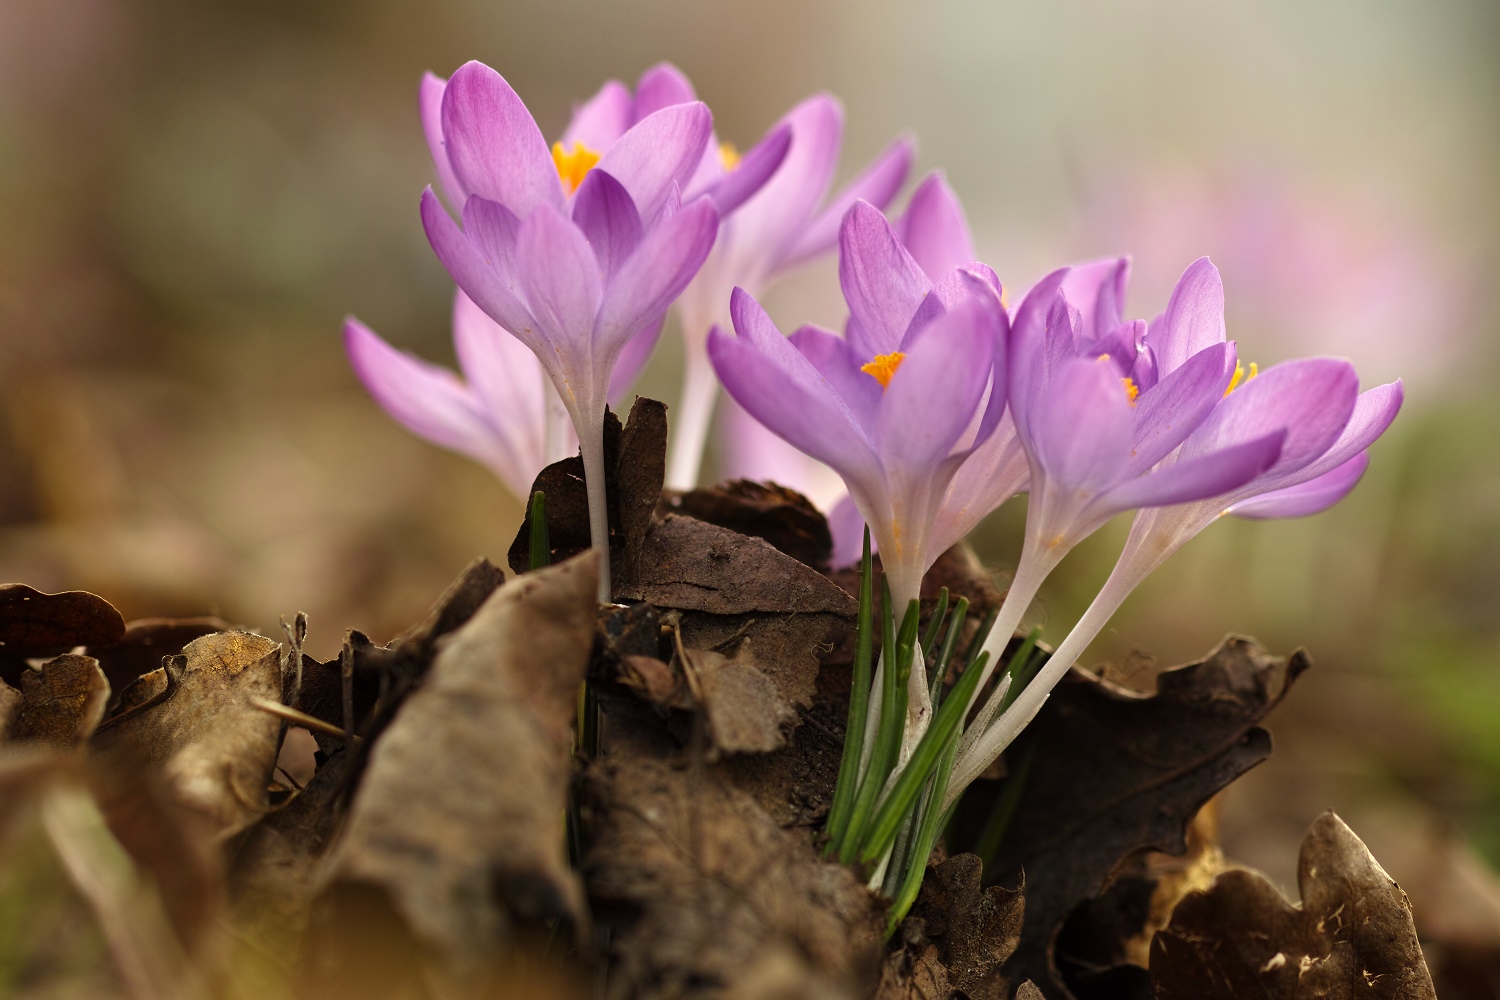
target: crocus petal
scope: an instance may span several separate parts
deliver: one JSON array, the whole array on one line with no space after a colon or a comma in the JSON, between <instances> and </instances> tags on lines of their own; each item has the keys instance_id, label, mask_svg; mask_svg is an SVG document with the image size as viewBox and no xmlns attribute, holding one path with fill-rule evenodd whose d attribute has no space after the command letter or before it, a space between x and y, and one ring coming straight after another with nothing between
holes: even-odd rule
<instances>
[{"instance_id":1,"label":"crocus petal","mask_svg":"<svg viewBox=\"0 0 1500 1000\"><path fill-rule=\"evenodd\" d=\"M858 355L868 358L898 351L911 318L931 287L931 282L903 246L894 229L876 207L860 200L849 211L840 230L839 280L850 311L848 338Z\"/></svg>"},{"instance_id":2,"label":"crocus petal","mask_svg":"<svg viewBox=\"0 0 1500 1000\"><path fill-rule=\"evenodd\" d=\"M627 87L615 79L606 82L594 96L582 104L575 106L571 120L561 139L563 146L571 148L582 142L585 147L598 151L606 149L621 137L632 124L635 104Z\"/></svg>"},{"instance_id":3,"label":"crocus petal","mask_svg":"<svg viewBox=\"0 0 1500 1000\"><path fill-rule=\"evenodd\" d=\"M1369 462L1368 453L1362 452L1328 472L1300 484L1263 494L1230 507L1226 512L1246 519L1273 519L1309 516L1329 508L1349 493L1364 475Z\"/></svg>"},{"instance_id":4,"label":"crocus petal","mask_svg":"<svg viewBox=\"0 0 1500 1000\"><path fill-rule=\"evenodd\" d=\"M635 102L635 117L640 120L666 107L697 101L693 86L684 73L670 62L663 62L645 71L637 82Z\"/></svg>"},{"instance_id":5,"label":"crocus petal","mask_svg":"<svg viewBox=\"0 0 1500 1000\"><path fill-rule=\"evenodd\" d=\"M635 250L643 236L642 221L628 192L613 176L602 170L594 169L586 176L575 197L572 218L589 243L606 278L613 275Z\"/></svg>"},{"instance_id":6,"label":"crocus petal","mask_svg":"<svg viewBox=\"0 0 1500 1000\"><path fill-rule=\"evenodd\" d=\"M453 209L460 211L469 194L459 183L450 163L442 128L441 110L446 81L429 72L424 74L419 89L419 113L424 134L432 157L437 178L445 196Z\"/></svg>"},{"instance_id":7,"label":"crocus petal","mask_svg":"<svg viewBox=\"0 0 1500 1000\"><path fill-rule=\"evenodd\" d=\"M513 335L502 328L461 291L456 291L452 312L452 322L455 350L465 379L498 430L518 429L508 436L515 442L525 438L524 428L540 426L545 403L544 388L545 377L533 353ZM536 448L536 469L541 468L541 450ZM540 443L542 434L531 435Z\"/></svg>"},{"instance_id":8,"label":"crocus petal","mask_svg":"<svg viewBox=\"0 0 1500 1000\"><path fill-rule=\"evenodd\" d=\"M726 215L738 207L762 188L783 163L791 146L792 131L790 125L782 124L774 128L743 156L736 167L707 189L706 193L712 198L721 215ZM709 150L710 155L718 155L715 151Z\"/></svg>"},{"instance_id":9,"label":"crocus petal","mask_svg":"<svg viewBox=\"0 0 1500 1000\"><path fill-rule=\"evenodd\" d=\"M1399 380L1369 390L1360 394L1348 423L1333 444L1314 461L1290 474L1278 478L1267 484L1276 487L1291 486L1325 474L1344 464L1373 444L1389 427L1399 412L1404 400L1404 385Z\"/></svg>"},{"instance_id":10,"label":"crocus petal","mask_svg":"<svg viewBox=\"0 0 1500 1000\"><path fill-rule=\"evenodd\" d=\"M1072 266L1062 284L1063 295L1080 311L1082 332L1089 341L1096 341L1108 335L1122 322L1124 297L1129 271L1129 259L1125 257L1111 257Z\"/></svg>"},{"instance_id":11,"label":"crocus petal","mask_svg":"<svg viewBox=\"0 0 1500 1000\"><path fill-rule=\"evenodd\" d=\"M941 170L927 176L914 191L905 212L895 226L899 238L918 265L932 282L936 282L945 274L974 258L972 239L961 204L947 183Z\"/></svg>"},{"instance_id":12,"label":"crocus petal","mask_svg":"<svg viewBox=\"0 0 1500 1000\"><path fill-rule=\"evenodd\" d=\"M664 313L656 321L632 336L620 352L610 379L608 397L610 404L618 409L621 402L626 396L650 357L660 337L665 321Z\"/></svg>"},{"instance_id":13,"label":"crocus petal","mask_svg":"<svg viewBox=\"0 0 1500 1000\"><path fill-rule=\"evenodd\" d=\"M1323 454L1347 426L1356 404L1359 378L1348 361L1329 358L1308 358L1287 362L1267 369L1225 397L1184 444L1180 455L1184 459L1214 451L1227 445L1255 439L1280 428L1288 431L1277 464L1266 472L1273 477L1294 472Z\"/></svg>"},{"instance_id":14,"label":"crocus petal","mask_svg":"<svg viewBox=\"0 0 1500 1000\"><path fill-rule=\"evenodd\" d=\"M666 107L641 120L604 153L595 168L611 174L630 192L642 220L648 222L657 216L674 185L683 187L695 171L711 132L712 120L708 108L699 102Z\"/></svg>"},{"instance_id":15,"label":"crocus petal","mask_svg":"<svg viewBox=\"0 0 1500 1000\"><path fill-rule=\"evenodd\" d=\"M865 522L852 498L846 493L831 507L826 516L833 544L830 564L835 570L859 563L862 557Z\"/></svg>"},{"instance_id":16,"label":"crocus petal","mask_svg":"<svg viewBox=\"0 0 1500 1000\"><path fill-rule=\"evenodd\" d=\"M804 101L791 110L781 121L792 129L791 145L780 167L766 184L735 213L736 244L758 249L759 257L751 266L766 273L777 266L830 187L837 163L842 131L842 112L837 100L825 94L819 94Z\"/></svg>"},{"instance_id":17,"label":"crocus petal","mask_svg":"<svg viewBox=\"0 0 1500 1000\"><path fill-rule=\"evenodd\" d=\"M787 339L819 372L854 414L860 425L868 433L873 432L883 393L881 385L872 375L860 370L864 359L857 358L846 340L833 332L808 324L795 332Z\"/></svg>"},{"instance_id":18,"label":"crocus petal","mask_svg":"<svg viewBox=\"0 0 1500 1000\"><path fill-rule=\"evenodd\" d=\"M537 329L535 320L507 282L450 218L429 186L424 192L421 202L421 216L428 240L439 260L461 289L490 316L520 339L546 364L549 358L555 357L551 347Z\"/></svg>"},{"instance_id":19,"label":"crocus petal","mask_svg":"<svg viewBox=\"0 0 1500 1000\"><path fill-rule=\"evenodd\" d=\"M1158 371L1163 376L1185 363L1187 359L1203 349L1226 339L1224 316L1224 292L1220 274L1209 258L1203 257L1189 265L1177 283L1159 323L1153 322L1149 339L1155 351Z\"/></svg>"},{"instance_id":20,"label":"crocus petal","mask_svg":"<svg viewBox=\"0 0 1500 1000\"><path fill-rule=\"evenodd\" d=\"M889 145L868 167L836 196L833 201L811 220L785 252L782 266L788 267L820 254L833 245L839 234L842 219L855 202L862 200L883 209L901 188L910 169L915 152L914 141L902 136Z\"/></svg>"},{"instance_id":21,"label":"crocus petal","mask_svg":"<svg viewBox=\"0 0 1500 1000\"><path fill-rule=\"evenodd\" d=\"M1137 508L1181 504L1218 496L1245 484L1276 462L1286 436L1285 430L1276 430L1259 438L1172 463L1146 475L1133 478L1110 490L1098 500L1094 508L1097 514L1109 514Z\"/></svg>"},{"instance_id":22,"label":"crocus petal","mask_svg":"<svg viewBox=\"0 0 1500 1000\"><path fill-rule=\"evenodd\" d=\"M460 189L499 202L523 218L541 204L563 205L561 182L547 144L528 109L503 77L488 66L471 61L457 70L445 87L441 110L442 127L449 159Z\"/></svg>"},{"instance_id":23,"label":"crocus petal","mask_svg":"<svg viewBox=\"0 0 1500 1000\"><path fill-rule=\"evenodd\" d=\"M801 354L787 344L787 352L776 358L760 352L749 340L731 337L716 327L709 332L708 354L726 390L742 407L774 433L803 452L829 465L847 478L871 482L877 465L867 440L847 408Z\"/></svg>"},{"instance_id":24,"label":"crocus petal","mask_svg":"<svg viewBox=\"0 0 1500 1000\"><path fill-rule=\"evenodd\" d=\"M1018 431L1024 440L1029 437L1029 414L1033 398L1044 391L1047 379L1046 346L1048 317L1069 270L1063 268L1050 273L1035 284L1016 307L1010 326L1008 342L1010 408Z\"/></svg>"},{"instance_id":25,"label":"crocus petal","mask_svg":"<svg viewBox=\"0 0 1500 1000\"><path fill-rule=\"evenodd\" d=\"M451 371L428 363L392 347L357 320L347 318L344 331L345 348L354 371L375 401L409 431L438 445L466 454L491 467L514 492L516 482L523 477L516 462L493 430L471 394ZM518 487L523 494L529 485L529 480Z\"/></svg>"},{"instance_id":26,"label":"crocus petal","mask_svg":"<svg viewBox=\"0 0 1500 1000\"><path fill-rule=\"evenodd\" d=\"M1128 474L1139 474L1153 467L1180 444L1222 400L1236 364L1235 345L1224 343L1205 348L1150 389L1142 392L1137 400L1135 438Z\"/></svg>"},{"instance_id":27,"label":"crocus petal","mask_svg":"<svg viewBox=\"0 0 1500 1000\"><path fill-rule=\"evenodd\" d=\"M591 336L603 293L599 264L582 232L557 209L544 204L522 222L517 242L518 274L530 311L559 351L564 343L570 344L577 357L587 356L591 346Z\"/></svg>"},{"instance_id":28,"label":"crocus petal","mask_svg":"<svg viewBox=\"0 0 1500 1000\"><path fill-rule=\"evenodd\" d=\"M929 470L947 456L972 421L991 374L994 355L994 321L980 303L970 303L939 318L914 342L887 386L880 407L875 436L877 448L887 469Z\"/></svg>"},{"instance_id":29,"label":"crocus petal","mask_svg":"<svg viewBox=\"0 0 1500 1000\"><path fill-rule=\"evenodd\" d=\"M1053 485L1071 492L1094 493L1117 483L1126 466L1132 444L1133 417L1130 403L1113 364L1077 358L1063 365L1053 376L1043 398L1033 402L1031 426L1031 454Z\"/></svg>"},{"instance_id":30,"label":"crocus petal","mask_svg":"<svg viewBox=\"0 0 1500 1000\"><path fill-rule=\"evenodd\" d=\"M595 331L602 350L617 349L647 324L656 322L686 286L705 259L717 236L718 214L709 200L701 198L684 206L669 219L653 227L611 280L605 292Z\"/></svg>"},{"instance_id":31,"label":"crocus petal","mask_svg":"<svg viewBox=\"0 0 1500 1000\"><path fill-rule=\"evenodd\" d=\"M521 224L519 219L503 205L476 195L470 197L463 207L463 223L464 235L519 299L523 297L517 280L516 249Z\"/></svg>"}]
</instances>

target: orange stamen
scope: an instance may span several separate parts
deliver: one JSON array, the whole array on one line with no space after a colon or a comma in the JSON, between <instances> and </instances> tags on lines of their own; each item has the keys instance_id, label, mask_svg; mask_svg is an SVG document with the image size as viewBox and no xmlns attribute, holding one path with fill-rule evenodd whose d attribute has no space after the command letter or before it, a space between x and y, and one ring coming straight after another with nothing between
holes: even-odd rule
<instances>
[{"instance_id":1,"label":"orange stamen","mask_svg":"<svg viewBox=\"0 0 1500 1000\"><path fill-rule=\"evenodd\" d=\"M717 149L721 164L726 172L733 170L740 164L741 156L734 144L730 142L722 142Z\"/></svg>"},{"instance_id":2,"label":"orange stamen","mask_svg":"<svg viewBox=\"0 0 1500 1000\"><path fill-rule=\"evenodd\" d=\"M874 360L862 366L860 370L872 376L879 382L883 389L888 387L891 380L904 359L904 353L898 351L887 354L877 355Z\"/></svg>"},{"instance_id":3,"label":"orange stamen","mask_svg":"<svg viewBox=\"0 0 1500 1000\"><path fill-rule=\"evenodd\" d=\"M1226 397L1240 385L1242 380L1246 382L1256 377L1258 373L1257 363L1251 362L1247 376L1242 364L1237 361L1236 368L1231 380L1224 393Z\"/></svg>"},{"instance_id":4,"label":"orange stamen","mask_svg":"<svg viewBox=\"0 0 1500 1000\"><path fill-rule=\"evenodd\" d=\"M600 161L600 154L579 142L569 148L557 141L552 147L552 156L560 177L569 194L575 192L587 174Z\"/></svg>"}]
</instances>

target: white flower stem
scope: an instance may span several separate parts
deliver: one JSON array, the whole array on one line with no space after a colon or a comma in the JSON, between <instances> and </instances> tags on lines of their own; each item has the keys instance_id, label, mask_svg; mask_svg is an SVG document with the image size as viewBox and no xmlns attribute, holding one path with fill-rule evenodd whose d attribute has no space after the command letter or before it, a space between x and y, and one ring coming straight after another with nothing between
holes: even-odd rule
<instances>
[{"instance_id":1,"label":"white flower stem","mask_svg":"<svg viewBox=\"0 0 1500 1000\"><path fill-rule=\"evenodd\" d=\"M580 436L580 450L583 463L589 510L591 545L598 554L599 577L598 596L599 603L610 603L611 595L608 505L603 437L603 416L587 425L587 433Z\"/></svg>"},{"instance_id":2,"label":"white flower stem","mask_svg":"<svg viewBox=\"0 0 1500 1000\"><path fill-rule=\"evenodd\" d=\"M697 487L704 454L718 396L718 380L704 350L688 351L686 356L681 398L670 443L666 486L670 489L687 491Z\"/></svg>"},{"instance_id":3,"label":"white flower stem","mask_svg":"<svg viewBox=\"0 0 1500 1000\"><path fill-rule=\"evenodd\" d=\"M570 457L573 452L568 431L572 425L572 419L557 390L549 377L543 374L544 420L544 465L549 465Z\"/></svg>"}]
</instances>

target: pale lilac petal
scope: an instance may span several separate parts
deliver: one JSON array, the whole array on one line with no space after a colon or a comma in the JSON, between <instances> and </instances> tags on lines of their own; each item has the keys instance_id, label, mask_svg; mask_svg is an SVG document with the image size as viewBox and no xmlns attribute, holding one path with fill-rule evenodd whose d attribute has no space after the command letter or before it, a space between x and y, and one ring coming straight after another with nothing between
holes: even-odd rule
<instances>
[{"instance_id":1,"label":"pale lilac petal","mask_svg":"<svg viewBox=\"0 0 1500 1000\"><path fill-rule=\"evenodd\" d=\"M825 379L854 414L862 428L868 433L873 432L883 393L881 385L874 377L860 369L864 362L855 356L847 340L830 331L809 325L794 332L788 339Z\"/></svg>"},{"instance_id":2,"label":"pale lilac petal","mask_svg":"<svg viewBox=\"0 0 1500 1000\"><path fill-rule=\"evenodd\" d=\"M1029 463L1011 422L1003 419L994 432L967 457L954 476L942 501L941 510L933 526L930 541L933 551L940 552L966 537L986 516L1017 494L1026 490L1029 483Z\"/></svg>"},{"instance_id":3,"label":"pale lilac petal","mask_svg":"<svg viewBox=\"0 0 1500 1000\"><path fill-rule=\"evenodd\" d=\"M1231 506L1226 513L1249 519L1274 519L1310 516L1331 507L1349 493L1364 475L1369 462L1368 452L1361 452L1330 471L1300 484L1263 494Z\"/></svg>"},{"instance_id":4,"label":"pale lilac petal","mask_svg":"<svg viewBox=\"0 0 1500 1000\"><path fill-rule=\"evenodd\" d=\"M746 247L755 267L765 273L776 268L830 187L837 163L842 131L842 111L836 99L820 93L797 105L781 121L792 129L790 146L780 166L768 182L735 213L735 243Z\"/></svg>"},{"instance_id":5,"label":"pale lilac petal","mask_svg":"<svg viewBox=\"0 0 1500 1000\"><path fill-rule=\"evenodd\" d=\"M557 209L544 204L523 221L517 241L518 274L530 311L555 345L570 344L576 356L583 357L591 354L591 336L604 292L598 262L582 232Z\"/></svg>"},{"instance_id":6,"label":"pale lilac petal","mask_svg":"<svg viewBox=\"0 0 1500 1000\"><path fill-rule=\"evenodd\" d=\"M604 153L595 168L611 174L630 192L642 220L649 223L658 214L674 186L684 187L695 171L712 129L711 115L704 104L696 102L667 107L641 120Z\"/></svg>"},{"instance_id":7,"label":"pale lilac petal","mask_svg":"<svg viewBox=\"0 0 1500 1000\"><path fill-rule=\"evenodd\" d=\"M536 450L537 468L541 466L542 415L545 407L544 373L531 350L493 320L461 291L456 291L452 312L452 322L455 350L465 379L498 429L509 431L512 441L534 437L539 444ZM535 427L538 433L528 435L528 429Z\"/></svg>"},{"instance_id":8,"label":"pale lilac petal","mask_svg":"<svg viewBox=\"0 0 1500 1000\"><path fill-rule=\"evenodd\" d=\"M856 201L865 201L882 210L900 189L908 174L915 154L915 143L905 136L896 140L807 224L784 254L782 265L788 267L820 254L833 245L838 238L842 219Z\"/></svg>"},{"instance_id":9,"label":"pale lilac petal","mask_svg":"<svg viewBox=\"0 0 1500 1000\"><path fill-rule=\"evenodd\" d=\"M442 128L441 110L446 81L429 72L424 74L419 89L419 115L439 183L445 197L454 210L461 210L469 194L459 183L450 163Z\"/></svg>"},{"instance_id":10,"label":"pale lilac petal","mask_svg":"<svg viewBox=\"0 0 1500 1000\"><path fill-rule=\"evenodd\" d=\"M1099 514L1119 512L1142 507L1165 506L1188 503L1222 495L1249 482L1276 462L1286 436L1285 430L1276 430L1259 438L1168 464L1146 475L1133 478L1110 490L1098 500L1093 510Z\"/></svg>"},{"instance_id":11,"label":"pale lilac petal","mask_svg":"<svg viewBox=\"0 0 1500 1000\"><path fill-rule=\"evenodd\" d=\"M972 238L960 202L947 183L941 170L927 176L914 191L905 212L895 225L898 237L919 266L931 281L936 282L944 275L974 258Z\"/></svg>"},{"instance_id":12,"label":"pale lilac petal","mask_svg":"<svg viewBox=\"0 0 1500 1000\"><path fill-rule=\"evenodd\" d=\"M618 409L621 402L626 396L650 357L660 337L665 321L664 314L654 322L631 337L620 352L611 376L608 394L610 404Z\"/></svg>"},{"instance_id":13,"label":"pale lilac petal","mask_svg":"<svg viewBox=\"0 0 1500 1000\"><path fill-rule=\"evenodd\" d=\"M510 85L495 70L472 60L453 74L444 91L441 116L448 157L461 190L499 202L523 218L539 205L548 204L561 207L564 198L561 183L547 144L529 111Z\"/></svg>"},{"instance_id":14,"label":"pale lilac petal","mask_svg":"<svg viewBox=\"0 0 1500 1000\"><path fill-rule=\"evenodd\" d=\"M833 506L827 514L827 521L833 543L830 565L834 570L858 564L862 560L865 523L857 507L849 495L845 493ZM874 540L872 536L872 551L874 548Z\"/></svg>"},{"instance_id":15,"label":"pale lilac petal","mask_svg":"<svg viewBox=\"0 0 1500 1000\"><path fill-rule=\"evenodd\" d=\"M777 359L762 353L749 341L729 336L716 327L709 333L708 354L726 390L742 407L774 433L807 454L824 462L849 479L873 481L877 465L867 440L850 413L810 363L788 344L788 353Z\"/></svg>"},{"instance_id":16,"label":"pale lilac petal","mask_svg":"<svg viewBox=\"0 0 1500 1000\"><path fill-rule=\"evenodd\" d=\"M713 200L721 215L727 215L757 193L777 171L784 161L791 146L792 131L789 125L783 124L774 128L743 156L737 165L708 188L705 193ZM717 156L717 150L708 150L707 155Z\"/></svg>"},{"instance_id":17,"label":"pale lilac petal","mask_svg":"<svg viewBox=\"0 0 1500 1000\"><path fill-rule=\"evenodd\" d=\"M1009 378L1008 396L1017 427L1023 438L1028 436L1029 413L1033 399L1044 390L1047 377L1047 331L1048 319L1068 270L1064 268L1050 273L1035 284L1016 307L1010 325L1008 340Z\"/></svg>"},{"instance_id":18,"label":"pale lilac petal","mask_svg":"<svg viewBox=\"0 0 1500 1000\"><path fill-rule=\"evenodd\" d=\"M1150 389L1142 392L1137 400L1134 449L1127 474L1134 475L1149 470L1183 442L1222 400L1235 368L1236 356L1234 344L1226 343L1205 348Z\"/></svg>"},{"instance_id":19,"label":"pale lilac petal","mask_svg":"<svg viewBox=\"0 0 1500 1000\"><path fill-rule=\"evenodd\" d=\"M875 430L875 443L888 471L899 469L908 472L931 469L948 455L971 424L991 374L994 356L994 327L992 314L979 303L970 303L942 316L913 343L885 390Z\"/></svg>"},{"instance_id":20,"label":"pale lilac petal","mask_svg":"<svg viewBox=\"0 0 1500 1000\"><path fill-rule=\"evenodd\" d=\"M595 329L597 349L606 352L620 347L649 323L656 323L693 277L711 249L717 234L718 215L709 199L698 199L682 208L668 220L659 223L646 234L636 250L619 269L606 290Z\"/></svg>"},{"instance_id":21,"label":"pale lilac petal","mask_svg":"<svg viewBox=\"0 0 1500 1000\"><path fill-rule=\"evenodd\" d=\"M520 220L503 205L476 195L470 197L463 207L462 215L464 235L519 299L524 298L520 290L517 276L516 249L520 228Z\"/></svg>"},{"instance_id":22,"label":"pale lilac petal","mask_svg":"<svg viewBox=\"0 0 1500 1000\"><path fill-rule=\"evenodd\" d=\"M1063 293L1080 312L1082 332L1087 340L1096 341L1110 334L1123 321L1123 303L1129 271L1129 257L1109 257L1072 266L1062 284Z\"/></svg>"},{"instance_id":23,"label":"pale lilac petal","mask_svg":"<svg viewBox=\"0 0 1500 1000\"><path fill-rule=\"evenodd\" d=\"M697 100L693 86L684 73L671 63L663 62L645 71L637 82L635 102L635 117L638 121L667 107L693 102Z\"/></svg>"},{"instance_id":24,"label":"pale lilac petal","mask_svg":"<svg viewBox=\"0 0 1500 1000\"><path fill-rule=\"evenodd\" d=\"M375 401L400 424L413 433L443 447L465 454L494 469L513 491L520 476L517 465L470 392L451 371L395 349L358 321L347 317L344 332L345 348L355 373ZM530 480L519 487L523 494Z\"/></svg>"},{"instance_id":25,"label":"pale lilac petal","mask_svg":"<svg viewBox=\"0 0 1500 1000\"><path fill-rule=\"evenodd\" d=\"M855 203L845 218L840 234L839 278L850 312L847 334L851 344L859 355L867 358L898 351L911 318L932 284L901 243L894 230L878 209L865 201Z\"/></svg>"},{"instance_id":26,"label":"pale lilac petal","mask_svg":"<svg viewBox=\"0 0 1500 1000\"><path fill-rule=\"evenodd\" d=\"M1260 437L1281 428L1288 431L1278 461L1267 473L1275 477L1299 470L1324 453L1348 424L1358 396L1358 376L1346 360L1327 358L1309 358L1287 362L1265 370L1227 395L1183 445L1181 456L1187 458Z\"/></svg>"},{"instance_id":27,"label":"pale lilac petal","mask_svg":"<svg viewBox=\"0 0 1500 1000\"><path fill-rule=\"evenodd\" d=\"M459 287L491 317L522 340L546 365L556 354L537 328L535 321L509 284L450 218L429 186L424 192L421 202L421 215L427 238L439 260Z\"/></svg>"},{"instance_id":28,"label":"pale lilac petal","mask_svg":"<svg viewBox=\"0 0 1500 1000\"><path fill-rule=\"evenodd\" d=\"M1291 474L1277 478L1269 484L1277 487L1293 485L1325 474L1344 464L1373 444L1389 427L1399 412L1404 400L1404 385L1399 380L1369 390L1360 394L1347 424L1335 442L1315 460Z\"/></svg>"},{"instance_id":29,"label":"pale lilac petal","mask_svg":"<svg viewBox=\"0 0 1500 1000\"><path fill-rule=\"evenodd\" d=\"M1126 391L1112 363L1077 358L1063 365L1050 380L1043 398L1033 402L1031 427L1031 454L1055 488L1085 493L1098 492L1116 483L1124 472L1132 445L1133 415Z\"/></svg>"},{"instance_id":30,"label":"pale lilac petal","mask_svg":"<svg viewBox=\"0 0 1500 1000\"><path fill-rule=\"evenodd\" d=\"M589 243L606 278L613 276L639 245L643 235L642 221L628 192L613 176L602 170L596 169L590 171L579 188L573 204L572 219Z\"/></svg>"},{"instance_id":31,"label":"pale lilac petal","mask_svg":"<svg viewBox=\"0 0 1500 1000\"><path fill-rule=\"evenodd\" d=\"M579 144L598 152L605 150L622 136L633 122L635 103L627 87L617 80L610 80L589 100L575 107L570 122L561 139L565 147L572 148Z\"/></svg>"},{"instance_id":32,"label":"pale lilac petal","mask_svg":"<svg viewBox=\"0 0 1500 1000\"><path fill-rule=\"evenodd\" d=\"M1199 351L1226 339L1224 316L1224 292L1220 274L1209 258L1203 257L1189 265L1177 283L1165 311L1158 321L1154 321L1148 337L1156 355L1158 370L1162 376L1174 370Z\"/></svg>"}]
</instances>

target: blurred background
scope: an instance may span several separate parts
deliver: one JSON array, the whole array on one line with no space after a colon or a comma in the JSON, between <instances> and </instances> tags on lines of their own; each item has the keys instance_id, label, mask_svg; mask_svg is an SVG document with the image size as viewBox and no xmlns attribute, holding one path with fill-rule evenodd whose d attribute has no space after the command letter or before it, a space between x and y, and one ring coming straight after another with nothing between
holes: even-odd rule
<instances>
[{"instance_id":1,"label":"blurred background","mask_svg":"<svg viewBox=\"0 0 1500 1000\"><path fill-rule=\"evenodd\" d=\"M363 395L341 355L340 319L352 312L399 346L448 363L450 282L426 246L415 209L431 168L416 117L416 81L476 57L502 70L553 138L575 102L664 58L684 68L715 112L720 135L745 147L805 94L830 89L846 105L845 177L902 130L920 137L919 170L942 167L966 204L980 253L1016 291L1061 262L1110 253L1135 254L1129 315L1157 313L1183 266L1209 253L1225 275L1231 336L1261 365L1304 353L1350 355L1369 384L1405 377L1408 405L1353 497L1307 522L1217 524L1146 584L1088 656L1125 683L1149 687L1153 669L1196 658L1233 630L1283 652L1306 645L1316 664L1272 721L1277 756L1233 788L1222 809L1226 850L1294 889L1296 843L1318 811L1336 807L1415 898L1419 926L1500 940L1500 902L1480 859L1500 860L1500 488L1497 317L1488 306L1500 252L1500 8L1484 0L1045 2L785 0L721 4L675 0L328 0L5 0L0 5L0 577L48 590L91 589L133 616L214 613L264 630L297 609L311 614L311 651L327 655L351 626L383 641L420 617L434 596L477 553L501 561L521 508L483 469L408 436ZM1105 576L1125 530L1118 523L1077 551L1047 586L1038 615L1057 642ZM788 323L841 320L831 261L773 292L771 311ZM1002 573L1018 549L1024 501L998 512L973 541ZM680 363L672 330L640 389L672 403Z\"/></svg>"}]
</instances>

